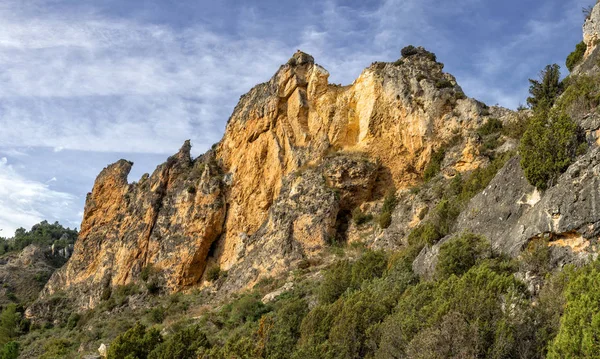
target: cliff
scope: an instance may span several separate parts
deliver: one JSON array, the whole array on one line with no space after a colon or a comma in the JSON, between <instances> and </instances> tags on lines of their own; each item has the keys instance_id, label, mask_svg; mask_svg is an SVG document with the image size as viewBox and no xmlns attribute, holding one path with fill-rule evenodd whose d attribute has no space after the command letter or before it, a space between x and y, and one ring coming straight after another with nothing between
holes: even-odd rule
<instances>
[{"instance_id":1,"label":"cliff","mask_svg":"<svg viewBox=\"0 0 600 359\"><path fill-rule=\"evenodd\" d=\"M443 147L448 149L442 168L447 177L486 165L487 159L479 153L478 138L474 131L490 116L490 109L481 103L466 97L452 76L443 72L443 64L436 61L435 55L417 47L411 53L394 63L373 63L349 87L328 84L329 73L309 55L299 51L267 82L256 86L241 98L228 122L223 139L210 151L194 160L190 156L190 143L186 142L178 153L136 183L126 182L132 163L123 160L104 168L87 198L80 235L69 263L52 276L43 293L43 298L65 289L75 293L81 307L94 307L103 295L113 287L141 280L141 273L151 272L161 288L169 292L202 285L207 262L238 274L231 276L224 288L234 290L249 286L262 275L280 273L317 254L332 240L346 240L351 237L350 214L357 207L365 209L376 207L386 192L402 190L420 182L433 153ZM371 239L387 240L380 229L371 233ZM414 222L415 212L404 216Z\"/></svg>"}]
</instances>

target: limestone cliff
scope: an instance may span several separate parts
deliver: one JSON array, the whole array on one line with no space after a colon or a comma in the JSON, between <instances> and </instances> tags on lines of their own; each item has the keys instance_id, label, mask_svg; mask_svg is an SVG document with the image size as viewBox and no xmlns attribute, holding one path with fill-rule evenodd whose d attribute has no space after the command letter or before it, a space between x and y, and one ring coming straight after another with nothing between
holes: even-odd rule
<instances>
[{"instance_id":1,"label":"limestone cliff","mask_svg":"<svg viewBox=\"0 0 600 359\"><path fill-rule=\"evenodd\" d=\"M104 168L87 198L80 235L71 260L53 276L43 292L45 296L66 289L81 294L76 297L82 307L93 307L110 288L141 280L141 273L154 272L165 291L176 291L200 284L208 261L232 272L225 287L233 290L249 286L261 275L286 271L300 261L316 254L332 239L347 238L349 215L354 208L380 199L385 191L405 188L419 182L433 152L444 146L453 149L444 161L444 172L450 174L475 169L486 161L480 154L474 129L481 125L490 111L488 107L465 96L453 77L445 72L433 54L419 47L412 54L392 63L373 63L350 86L328 84L328 71L316 64L310 55L298 52L267 82L257 86L241 98L228 122L224 136L216 148L195 159L190 158L190 143L186 142L179 152L136 183L126 182L132 163L123 160Z\"/></svg>"}]
</instances>

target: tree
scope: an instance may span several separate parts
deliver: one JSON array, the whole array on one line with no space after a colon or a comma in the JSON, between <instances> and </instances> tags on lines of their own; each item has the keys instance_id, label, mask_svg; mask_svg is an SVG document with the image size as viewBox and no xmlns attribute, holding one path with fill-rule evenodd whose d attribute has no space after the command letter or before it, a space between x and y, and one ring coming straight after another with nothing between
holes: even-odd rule
<instances>
[{"instance_id":1,"label":"tree","mask_svg":"<svg viewBox=\"0 0 600 359\"><path fill-rule=\"evenodd\" d=\"M530 85L529 91L531 95L527 100L527 102L534 111L541 106L548 108L552 107L557 97L562 93L563 87L560 78L560 66L556 64L551 65L547 65L544 70L541 71L539 75L539 80L529 79Z\"/></svg>"},{"instance_id":2,"label":"tree","mask_svg":"<svg viewBox=\"0 0 600 359\"><path fill-rule=\"evenodd\" d=\"M600 311L597 306L600 301L600 270L597 262L583 269L569 282L565 295L567 301L564 314L560 322L560 328L556 337L549 347L548 358L597 358L600 351Z\"/></svg>"},{"instance_id":3,"label":"tree","mask_svg":"<svg viewBox=\"0 0 600 359\"><path fill-rule=\"evenodd\" d=\"M204 348L209 348L210 345L206 336L202 331L200 327L196 325L181 330L175 333L167 340L163 343L159 345L152 351L148 357L150 359L196 359L198 356L198 351Z\"/></svg>"},{"instance_id":4,"label":"tree","mask_svg":"<svg viewBox=\"0 0 600 359\"><path fill-rule=\"evenodd\" d=\"M2 312L0 315L0 344L4 344L7 343L22 333L22 317L21 313L17 309L17 305L13 304L9 304Z\"/></svg>"},{"instance_id":5,"label":"tree","mask_svg":"<svg viewBox=\"0 0 600 359\"><path fill-rule=\"evenodd\" d=\"M149 353L158 345L163 341L159 330L155 328L151 328L147 330L145 326L137 322L134 327L123 333L118 336L109 347L107 355L107 359L117 359L121 358L132 359L146 359Z\"/></svg>"},{"instance_id":6,"label":"tree","mask_svg":"<svg viewBox=\"0 0 600 359\"><path fill-rule=\"evenodd\" d=\"M566 65L568 69L570 72L574 69L576 65L580 63L583 59L584 54L587 49L587 45L583 41L579 43L576 46L575 50L570 54L568 56L566 60Z\"/></svg>"},{"instance_id":7,"label":"tree","mask_svg":"<svg viewBox=\"0 0 600 359\"><path fill-rule=\"evenodd\" d=\"M521 165L529 182L538 188L543 190L554 184L560 174L566 170L577 154L578 148L583 139L578 126L565 113L539 109L532 117L520 142Z\"/></svg>"}]
</instances>

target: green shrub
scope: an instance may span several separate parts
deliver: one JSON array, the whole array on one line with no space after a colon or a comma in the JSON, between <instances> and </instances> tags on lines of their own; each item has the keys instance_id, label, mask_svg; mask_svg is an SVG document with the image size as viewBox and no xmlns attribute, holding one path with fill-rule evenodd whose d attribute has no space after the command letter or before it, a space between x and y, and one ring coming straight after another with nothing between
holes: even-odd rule
<instances>
[{"instance_id":1,"label":"green shrub","mask_svg":"<svg viewBox=\"0 0 600 359\"><path fill-rule=\"evenodd\" d=\"M219 266L217 265L213 265L207 269L206 278L209 281L213 282L219 279L221 275L221 270Z\"/></svg>"},{"instance_id":2,"label":"green shrub","mask_svg":"<svg viewBox=\"0 0 600 359\"><path fill-rule=\"evenodd\" d=\"M387 265L387 260L384 252L378 251L366 250L356 262L352 264L351 275L351 287L354 289L359 289L364 281L369 281L382 276Z\"/></svg>"},{"instance_id":3,"label":"green shrub","mask_svg":"<svg viewBox=\"0 0 600 359\"><path fill-rule=\"evenodd\" d=\"M395 66L399 66L403 65L404 61L401 59L396 60L393 64Z\"/></svg>"},{"instance_id":4,"label":"green shrub","mask_svg":"<svg viewBox=\"0 0 600 359\"><path fill-rule=\"evenodd\" d=\"M444 78L436 81L435 86L438 89L450 88L454 87L454 86L451 81L448 80Z\"/></svg>"},{"instance_id":5,"label":"green shrub","mask_svg":"<svg viewBox=\"0 0 600 359\"><path fill-rule=\"evenodd\" d=\"M384 229L387 228L391 225L392 219L392 214L389 212L384 212L380 214L378 218L378 225L382 228Z\"/></svg>"},{"instance_id":6,"label":"green shrub","mask_svg":"<svg viewBox=\"0 0 600 359\"><path fill-rule=\"evenodd\" d=\"M512 274L499 274L485 266L475 266L462 276L451 276L446 279L434 282L423 282L408 288L399 299L393 314L387 317L378 328L379 336L379 343L375 357L380 358L398 358L409 357L415 348L421 347L424 354L432 350L434 357L444 357L444 348L455 343L454 353L474 352L476 358L503 358L520 357L516 354L520 348L515 343L526 342L516 329L519 324L515 316L526 312L529 308L528 304L522 300L527 294L526 288L515 279ZM461 337L466 333L449 332L453 327L455 331L460 328L475 337L469 339ZM511 343L507 342L505 332L515 340ZM428 338L432 345L424 345L423 340ZM435 343L442 345L437 352Z\"/></svg>"},{"instance_id":7,"label":"green shrub","mask_svg":"<svg viewBox=\"0 0 600 359\"><path fill-rule=\"evenodd\" d=\"M271 310L264 304L263 304L257 294L244 294L231 304L228 319L228 324L232 326L244 324L244 323L257 321L264 314Z\"/></svg>"},{"instance_id":8,"label":"green shrub","mask_svg":"<svg viewBox=\"0 0 600 359\"><path fill-rule=\"evenodd\" d=\"M461 275L465 273L480 261L490 255L490 243L481 237L471 234L464 234L456 238L450 240L441 245L438 257L438 261L436 267L436 274L438 278L447 278L453 275Z\"/></svg>"},{"instance_id":9,"label":"green shrub","mask_svg":"<svg viewBox=\"0 0 600 359\"><path fill-rule=\"evenodd\" d=\"M146 282L147 281L153 276L155 275L157 271L155 267L151 264L147 264L149 265L144 266L141 271L140 274L140 279L141 279Z\"/></svg>"},{"instance_id":10,"label":"green shrub","mask_svg":"<svg viewBox=\"0 0 600 359\"><path fill-rule=\"evenodd\" d=\"M500 132L502 130L503 126L502 122L496 118L489 118L477 131L478 134L482 136L486 136Z\"/></svg>"},{"instance_id":11,"label":"green shrub","mask_svg":"<svg viewBox=\"0 0 600 359\"><path fill-rule=\"evenodd\" d=\"M210 344L205 334L202 330L201 327L196 325L178 331L169 337L167 340L160 344L149 354L148 359L196 359L200 350L210 348Z\"/></svg>"},{"instance_id":12,"label":"green shrub","mask_svg":"<svg viewBox=\"0 0 600 359\"><path fill-rule=\"evenodd\" d=\"M382 211L377 220L380 227L385 229L389 227L391 223L392 217L392 213L395 208L397 204L397 198L394 191L392 190L387 193L382 206Z\"/></svg>"},{"instance_id":13,"label":"green shrub","mask_svg":"<svg viewBox=\"0 0 600 359\"><path fill-rule=\"evenodd\" d=\"M147 329L143 324L136 323L134 327L116 337L114 341L109 346L107 354L107 359L113 359L132 358L145 359L163 340L158 329L154 328Z\"/></svg>"},{"instance_id":14,"label":"green shrub","mask_svg":"<svg viewBox=\"0 0 600 359\"><path fill-rule=\"evenodd\" d=\"M73 346L72 342L66 339L62 338L51 338L44 346L44 354L40 356L40 359L52 359L63 358L67 356L71 351Z\"/></svg>"},{"instance_id":15,"label":"green shrub","mask_svg":"<svg viewBox=\"0 0 600 359\"><path fill-rule=\"evenodd\" d=\"M0 359L17 359L19 355L19 346L18 342L13 341L5 344L0 348Z\"/></svg>"},{"instance_id":16,"label":"green shrub","mask_svg":"<svg viewBox=\"0 0 600 359\"><path fill-rule=\"evenodd\" d=\"M67 323L67 328L72 330L73 329L76 327L79 322L81 318L81 315L77 313L73 312L68 318Z\"/></svg>"},{"instance_id":17,"label":"green shrub","mask_svg":"<svg viewBox=\"0 0 600 359\"><path fill-rule=\"evenodd\" d=\"M436 176L440 172L442 163L445 157L445 152L442 148L440 150L432 152L430 162L423 173L423 177L426 182L430 180Z\"/></svg>"},{"instance_id":18,"label":"green shrub","mask_svg":"<svg viewBox=\"0 0 600 359\"><path fill-rule=\"evenodd\" d=\"M27 321L23 318L22 309L15 304L9 304L4 308L0 314L0 345L4 345L25 332L27 327Z\"/></svg>"},{"instance_id":19,"label":"green shrub","mask_svg":"<svg viewBox=\"0 0 600 359\"><path fill-rule=\"evenodd\" d=\"M529 116L522 111L518 113L517 112L517 116L515 120L509 121L504 125L502 130L502 134L508 137L519 140L522 136L526 129L529 120Z\"/></svg>"},{"instance_id":20,"label":"green shrub","mask_svg":"<svg viewBox=\"0 0 600 359\"><path fill-rule=\"evenodd\" d=\"M401 50L401 53L402 57L409 57L417 54L418 53L418 49L416 47L412 45L408 45Z\"/></svg>"},{"instance_id":21,"label":"green shrub","mask_svg":"<svg viewBox=\"0 0 600 359\"><path fill-rule=\"evenodd\" d=\"M370 222L373 218L373 215L364 213L360 208L361 207L356 207L352 212L352 219L355 224L355 225L359 226L366 223Z\"/></svg>"},{"instance_id":22,"label":"green shrub","mask_svg":"<svg viewBox=\"0 0 600 359\"><path fill-rule=\"evenodd\" d=\"M566 66L570 72L571 71L572 71L578 63L579 64L583 59L583 57L587 49L587 45L583 41L579 43L576 46L575 50L571 53L569 54L566 60Z\"/></svg>"},{"instance_id":23,"label":"green shrub","mask_svg":"<svg viewBox=\"0 0 600 359\"><path fill-rule=\"evenodd\" d=\"M322 303L332 303L340 297L352 284L351 263L347 260L342 260L336 262L324 272L324 277L319 288L319 301Z\"/></svg>"},{"instance_id":24,"label":"green shrub","mask_svg":"<svg viewBox=\"0 0 600 359\"><path fill-rule=\"evenodd\" d=\"M149 318L152 323L159 324L163 322L165 318L165 310L162 306L158 306L153 308L149 311Z\"/></svg>"},{"instance_id":25,"label":"green shrub","mask_svg":"<svg viewBox=\"0 0 600 359\"><path fill-rule=\"evenodd\" d=\"M581 270L570 280L565 293L566 301L565 310L560 322L560 327L557 335L549 346L548 359L560 358L596 358L600 352L600 311L597 306L600 301L600 271L598 261Z\"/></svg>"},{"instance_id":26,"label":"green shrub","mask_svg":"<svg viewBox=\"0 0 600 359\"><path fill-rule=\"evenodd\" d=\"M577 154L578 147L583 140L579 127L565 114L554 111L538 111L529 122L528 126L520 142L521 165L529 182L538 188L543 190L554 184L561 173L565 171L572 162Z\"/></svg>"},{"instance_id":27,"label":"green shrub","mask_svg":"<svg viewBox=\"0 0 600 359\"><path fill-rule=\"evenodd\" d=\"M265 332L264 335L266 341L265 346L266 357L272 359L286 359L290 357L291 351L295 346L300 337L300 327L302 322L308 311L308 305L304 299L296 297L291 298L283 301L274 313L271 324Z\"/></svg>"},{"instance_id":28,"label":"green shrub","mask_svg":"<svg viewBox=\"0 0 600 359\"><path fill-rule=\"evenodd\" d=\"M566 113L574 118L582 118L597 108L600 103L600 79L598 76L578 75L565 79L565 90L562 96L558 99L557 104L558 109Z\"/></svg>"}]
</instances>

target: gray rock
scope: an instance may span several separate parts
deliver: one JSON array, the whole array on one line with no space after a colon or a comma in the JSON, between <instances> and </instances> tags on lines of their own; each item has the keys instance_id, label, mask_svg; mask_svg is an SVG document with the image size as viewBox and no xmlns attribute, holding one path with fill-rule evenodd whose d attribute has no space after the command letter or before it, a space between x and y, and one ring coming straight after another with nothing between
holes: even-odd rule
<instances>
[{"instance_id":1,"label":"gray rock","mask_svg":"<svg viewBox=\"0 0 600 359\"><path fill-rule=\"evenodd\" d=\"M556 185L541 194L528 183L520 166L518 157L511 158L486 189L472 199L459 217L453 234L445 238L431 248L424 248L412 265L417 274L427 277L434 272L440 245L458 233L469 232L484 236L490 240L494 250L517 257L531 239L542 237L549 239L551 250L553 265L559 267L569 263L582 263L596 256L596 244L600 231L600 191L598 175L600 171L600 148L594 148L571 165L559 179Z\"/></svg>"}]
</instances>

